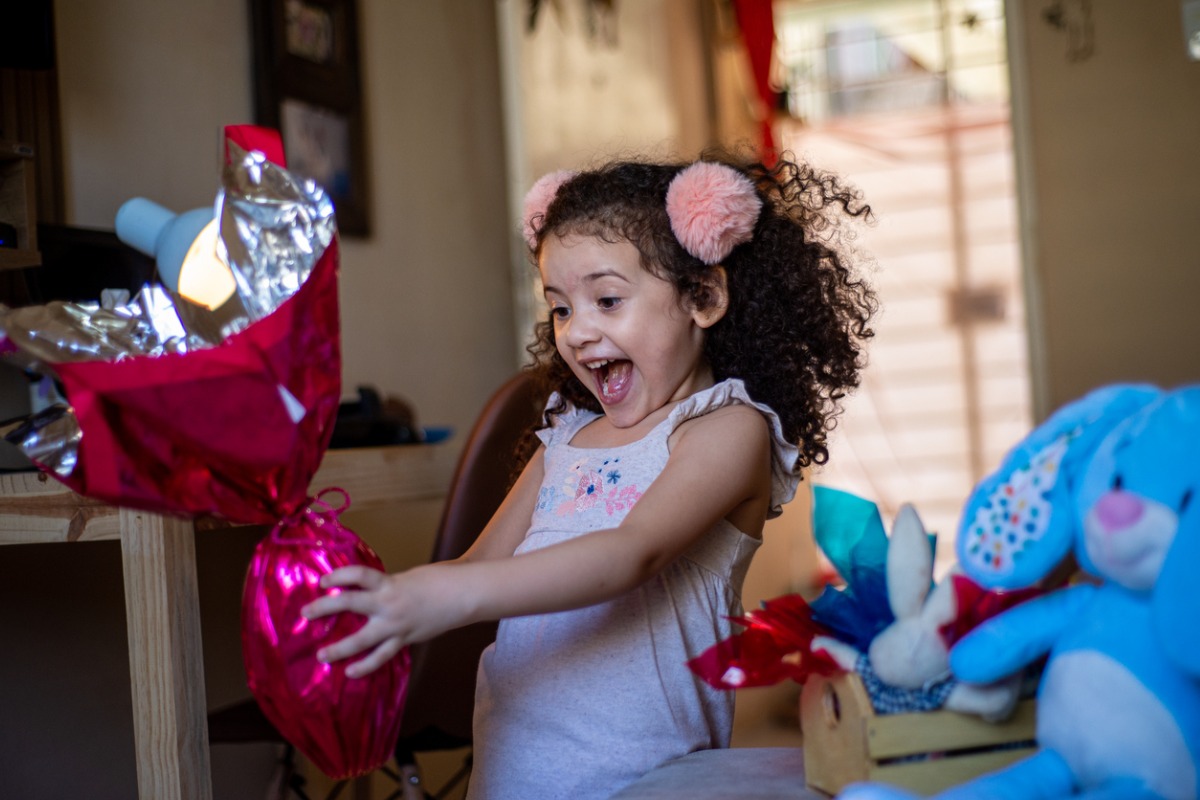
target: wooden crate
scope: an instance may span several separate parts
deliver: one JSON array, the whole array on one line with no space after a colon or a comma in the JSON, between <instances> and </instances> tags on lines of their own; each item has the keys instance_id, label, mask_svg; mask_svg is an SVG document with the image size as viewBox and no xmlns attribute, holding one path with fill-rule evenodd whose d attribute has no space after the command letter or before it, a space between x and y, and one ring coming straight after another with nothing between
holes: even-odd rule
<instances>
[{"instance_id":1,"label":"wooden crate","mask_svg":"<svg viewBox=\"0 0 1200 800\"><path fill-rule=\"evenodd\" d=\"M858 675L842 674L831 678L808 678L801 694L800 715L803 737L806 780L810 787L833 796L850 782L870 780L894 784L926 796L1031 755L1035 749L1035 700L1023 700L1010 720L999 724L989 723L975 716L946 711L877 715Z\"/></svg>"}]
</instances>

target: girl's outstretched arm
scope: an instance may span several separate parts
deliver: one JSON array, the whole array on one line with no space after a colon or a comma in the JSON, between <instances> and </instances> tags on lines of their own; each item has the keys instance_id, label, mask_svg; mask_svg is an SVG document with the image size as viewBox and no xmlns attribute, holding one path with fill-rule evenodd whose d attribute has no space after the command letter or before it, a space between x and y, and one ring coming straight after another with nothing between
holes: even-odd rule
<instances>
[{"instance_id":1,"label":"girl's outstretched arm","mask_svg":"<svg viewBox=\"0 0 1200 800\"><path fill-rule=\"evenodd\" d=\"M307 605L301 612L310 619L344 611L352 611L368 617L367 623L352 635L321 649L317 658L328 663L374 648L366 657L347 667L347 674L353 677L369 674L399 652L404 644L429 639L444 631L470 623L467 619L456 565L470 562L510 558L528 530L543 476L544 448L539 447L527 463L514 485L469 550L457 560L430 563L390 575L364 566L345 567L333 571L322 579L322 588L341 587L343 592L325 596Z\"/></svg>"},{"instance_id":2,"label":"girl's outstretched arm","mask_svg":"<svg viewBox=\"0 0 1200 800\"><path fill-rule=\"evenodd\" d=\"M326 586L360 586L362 591L347 591L315 601L304 610L309 617L349 610L369 617L361 631L321 650L321 658L335 661L374 647L366 657L347 668L347 675L365 675L396 654L402 646L472 622L578 608L609 600L645 582L674 560L724 517L749 534L759 535L768 505L771 485L770 435L765 419L751 407L733 405L685 423L677 430L668 464L617 528L597 531L543 549L510 557L527 528L541 480L541 453L534 475L524 474L488 528L488 535L459 560L430 564L389 576L355 567L334 571L322 583ZM515 537L511 527L519 514L524 517L520 535Z\"/></svg>"}]
</instances>

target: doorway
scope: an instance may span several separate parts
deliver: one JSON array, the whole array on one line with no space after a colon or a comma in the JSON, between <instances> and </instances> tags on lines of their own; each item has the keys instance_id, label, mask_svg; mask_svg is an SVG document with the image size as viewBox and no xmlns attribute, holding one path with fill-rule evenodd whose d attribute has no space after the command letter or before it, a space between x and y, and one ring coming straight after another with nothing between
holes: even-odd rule
<instances>
[{"instance_id":1,"label":"doorway","mask_svg":"<svg viewBox=\"0 0 1200 800\"><path fill-rule=\"evenodd\" d=\"M882 302L861 387L848 400L830 440L830 462L814 473L814 483L852 491L878 503L888 525L902 503L913 502L930 532L938 533L939 574L952 562L959 515L973 486L999 463L1006 451L1031 427L1031 384L1023 291L1003 0L789 0L776 3L779 79L786 104L779 136L784 149L844 177L861 190L877 221L861 233L858 243L875 261L869 276Z\"/></svg>"}]
</instances>

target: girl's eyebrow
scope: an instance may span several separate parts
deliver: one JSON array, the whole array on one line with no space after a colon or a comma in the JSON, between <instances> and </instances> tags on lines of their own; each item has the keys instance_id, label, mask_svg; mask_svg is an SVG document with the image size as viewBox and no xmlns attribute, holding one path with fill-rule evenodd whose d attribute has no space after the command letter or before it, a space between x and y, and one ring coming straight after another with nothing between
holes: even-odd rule
<instances>
[{"instance_id":1,"label":"girl's eyebrow","mask_svg":"<svg viewBox=\"0 0 1200 800\"><path fill-rule=\"evenodd\" d=\"M582 281L590 284L607 277L616 278L624 282L629 283L628 277L615 270L607 269L601 269L583 276ZM543 285L543 294L547 294L553 292L559 294L565 294L562 290L555 286L551 285Z\"/></svg>"}]
</instances>

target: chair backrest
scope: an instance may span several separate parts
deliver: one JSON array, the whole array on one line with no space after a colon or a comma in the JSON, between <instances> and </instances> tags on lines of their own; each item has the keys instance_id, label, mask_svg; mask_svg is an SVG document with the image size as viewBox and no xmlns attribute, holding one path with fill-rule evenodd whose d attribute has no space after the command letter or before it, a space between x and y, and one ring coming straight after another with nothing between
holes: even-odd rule
<instances>
[{"instance_id":1,"label":"chair backrest","mask_svg":"<svg viewBox=\"0 0 1200 800\"><path fill-rule=\"evenodd\" d=\"M457 558L470 547L505 497L513 473L515 453L524 434L541 418L531 376L522 371L502 385L485 405L463 447L450 486L434 545L433 562ZM470 743L476 673L480 652L495 639L496 623L480 623L456 629L411 647L412 668L398 747L416 752L465 746Z\"/></svg>"}]
</instances>

